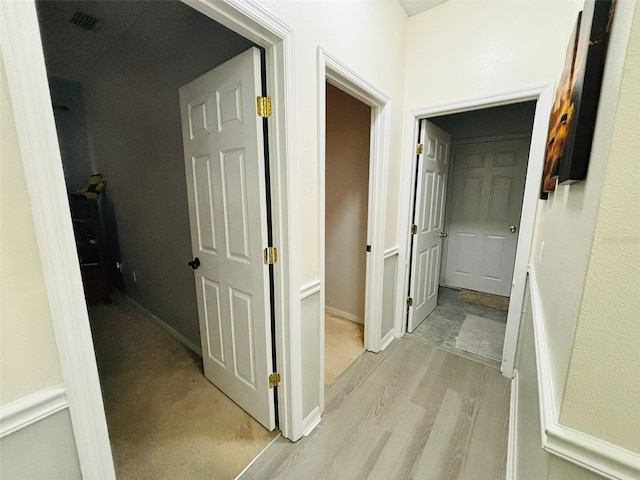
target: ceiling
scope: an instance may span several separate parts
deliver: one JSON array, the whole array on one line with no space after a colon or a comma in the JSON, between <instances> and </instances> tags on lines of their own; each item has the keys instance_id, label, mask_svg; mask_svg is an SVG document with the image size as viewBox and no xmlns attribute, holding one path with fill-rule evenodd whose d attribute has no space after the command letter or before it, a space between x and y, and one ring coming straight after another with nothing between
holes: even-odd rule
<instances>
[{"instance_id":1,"label":"ceiling","mask_svg":"<svg viewBox=\"0 0 640 480\"><path fill-rule=\"evenodd\" d=\"M449 0L397 0L408 16L410 17L435 7Z\"/></svg>"},{"instance_id":2,"label":"ceiling","mask_svg":"<svg viewBox=\"0 0 640 480\"><path fill-rule=\"evenodd\" d=\"M84 0L58 1L38 0L37 7L42 36L47 58L47 66L50 74L63 77L70 80L83 81L100 60L123 34L132 28L136 20L165 16L164 21L171 22L177 19L173 16L169 16L150 1L124 1L112 0L106 1ZM397 0L409 17L437 6L448 0ZM77 12L98 19L93 28L87 29L70 22ZM192 9L184 8L185 12Z\"/></svg>"}]
</instances>

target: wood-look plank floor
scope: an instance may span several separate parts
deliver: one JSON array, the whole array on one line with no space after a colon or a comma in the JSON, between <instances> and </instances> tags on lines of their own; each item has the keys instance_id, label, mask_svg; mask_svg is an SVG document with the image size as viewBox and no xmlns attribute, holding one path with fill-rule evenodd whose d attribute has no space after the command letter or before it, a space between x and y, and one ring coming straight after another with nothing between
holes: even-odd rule
<instances>
[{"instance_id":1,"label":"wood-look plank floor","mask_svg":"<svg viewBox=\"0 0 640 480\"><path fill-rule=\"evenodd\" d=\"M295 443L280 438L239 478L246 480L288 479L438 479L496 480L505 478L508 425L510 382L493 368L447 352L417 340L406 337L395 341L381 354L364 353L327 391L325 410L322 422L309 436Z\"/></svg>"}]
</instances>

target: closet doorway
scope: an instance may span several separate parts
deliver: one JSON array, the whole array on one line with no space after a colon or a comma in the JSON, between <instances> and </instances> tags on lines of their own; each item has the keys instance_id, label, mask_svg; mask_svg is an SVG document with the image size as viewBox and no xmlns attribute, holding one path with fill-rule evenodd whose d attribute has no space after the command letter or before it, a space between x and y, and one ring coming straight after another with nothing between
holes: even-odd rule
<instances>
[{"instance_id":1,"label":"closet doorway","mask_svg":"<svg viewBox=\"0 0 640 480\"><path fill-rule=\"evenodd\" d=\"M368 230L370 138L372 108L327 82L326 89L325 233L325 387L329 385L357 359L364 351L365 294L366 290Z\"/></svg>"}]
</instances>

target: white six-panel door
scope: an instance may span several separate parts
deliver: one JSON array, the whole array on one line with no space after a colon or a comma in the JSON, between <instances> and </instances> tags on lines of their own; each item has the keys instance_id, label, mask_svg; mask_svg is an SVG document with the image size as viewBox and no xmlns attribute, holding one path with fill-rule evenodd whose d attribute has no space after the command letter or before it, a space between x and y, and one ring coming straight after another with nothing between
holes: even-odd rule
<instances>
[{"instance_id":1,"label":"white six-panel door","mask_svg":"<svg viewBox=\"0 0 640 480\"><path fill-rule=\"evenodd\" d=\"M445 201L450 140L450 135L427 120L421 120L421 135L424 152L419 155L415 201L414 223L417 227L417 233L413 236L412 249L412 269L410 291L413 301L413 306L409 311L407 330L411 332L434 310L437 304L441 257Z\"/></svg>"},{"instance_id":2,"label":"white six-panel door","mask_svg":"<svg viewBox=\"0 0 640 480\"><path fill-rule=\"evenodd\" d=\"M530 138L462 144L456 147L453 164L451 201L446 262L443 281L445 285L506 296L510 295L526 174Z\"/></svg>"},{"instance_id":3,"label":"white six-panel door","mask_svg":"<svg viewBox=\"0 0 640 480\"><path fill-rule=\"evenodd\" d=\"M275 428L274 399L267 380L272 368L268 268L263 261L263 250L267 245L266 194L262 121L256 114L256 97L260 95L260 54L256 48L252 48L179 89L193 255L199 259L200 267L194 270L205 376L215 385L269 430Z\"/></svg>"}]
</instances>

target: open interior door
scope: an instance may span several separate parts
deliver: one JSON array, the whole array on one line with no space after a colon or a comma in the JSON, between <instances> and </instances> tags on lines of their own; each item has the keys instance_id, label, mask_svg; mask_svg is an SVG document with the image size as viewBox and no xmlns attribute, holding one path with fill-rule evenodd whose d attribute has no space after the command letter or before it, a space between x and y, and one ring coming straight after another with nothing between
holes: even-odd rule
<instances>
[{"instance_id":1,"label":"open interior door","mask_svg":"<svg viewBox=\"0 0 640 480\"><path fill-rule=\"evenodd\" d=\"M422 120L420 136L423 147L418 157L413 225L411 276L409 295L412 299L413 304L409 309L407 329L410 333L435 309L437 302L441 258L445 204L450 141L450 135L427 120Z\"/></svg>"},{"instance_id":2,"label":"open interior door","mask_svg":"<svg viewBox=\"0 0 640 480\"><path fill-rule=\"evenodd\" d=\"M192 245L194 259L190 264L194 269L205 377L269 430L275 429L274 397L268 381L272 368L272 350L270 322L268 266L263 263L263 250L267 245L266 187L262 120L256 114L256 98L261 95L261 67L259 49L252 48L180 88L180 102Z\"/></svg>"}]
</instances>

